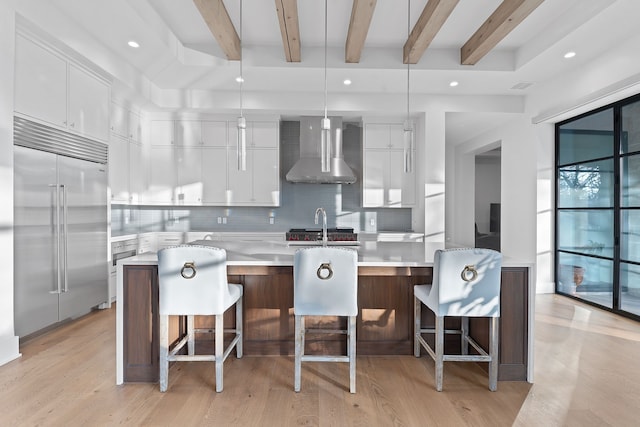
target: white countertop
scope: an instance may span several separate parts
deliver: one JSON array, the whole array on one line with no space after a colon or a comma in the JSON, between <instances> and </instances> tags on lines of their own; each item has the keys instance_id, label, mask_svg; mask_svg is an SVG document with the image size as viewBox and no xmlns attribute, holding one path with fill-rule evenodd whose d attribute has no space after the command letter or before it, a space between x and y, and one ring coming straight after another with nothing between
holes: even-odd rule
<instances>
[{"instance_id":1,"label":"white countertop","mask_svg":"<svg viewBox=\"0 0 640 427\"><path fill-rule=\"evenodd\" d=\"M345 246L357 249L358 253L358 265L364 267L429 267L433 265L433 256L436 249L444 249L445 245L441 243L429 242L392 242L364 241L358 246ZM188 244L219 247L227 250L227 265L233 265L246 266L250 265L259 266L292 266L295 251L305 246L290 245L285 241L271 241L257 242L196 240ZM157 255L154 251L123 259L117 262L128 265L148 265L157 263ZM531 267L530 263L504 258L503 267Z\"/></svg>"}]
</instances>

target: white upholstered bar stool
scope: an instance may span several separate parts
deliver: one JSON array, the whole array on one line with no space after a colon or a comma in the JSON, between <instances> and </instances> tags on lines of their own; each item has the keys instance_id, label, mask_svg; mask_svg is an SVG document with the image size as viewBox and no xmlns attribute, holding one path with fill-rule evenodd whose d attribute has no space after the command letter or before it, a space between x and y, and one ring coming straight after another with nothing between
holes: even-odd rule
<instances>
[{"instance_id":1,"label":"white upholstered bar stool","mask_svg":"<svg viewBox=\"0 0 640 427\"><path fill-rule=\"evenodd\" d=\"M223 388L223 363L235 346L237 358L242 358L242 306L243 286L227 283L226 250L218 248L190 245L185 245L159 250L158 255L160 337L160 391L165 392L168 385L168 377L169 361L215 361L216 392L221 392ZM187 334L169 351L169 315L187 316ZM214 333L215 355L195 355L195 333ZM194 315L215 315L215 330L194 328ZM224 329L223 318L225 311L235 304L236 309L235 318L235 329ZM224 332L236 334L228 346L224 348ZM177 353L187 344L187 355Z\"/></svg>"},{"instance_id":2,"label":"white upholstered bar stool","mask_svg":"<svg viewBox=\"0 0 640 427\"><path fill-rule=\"evenodd\" d=\"M489 389L494 392L497 388L499 344L500 286L502 257L501 253L488 249L465 249L436 250L434 255L433 280L431 285L414 285L414 319L415 325L414 354L419 358L421 345L435 361L435 379L437 391L442 391L444 361L489 362ZM489 335L489 349L488 353L468 335L468 317L486 317L490 318ZM461 355L444 354L444 333L461 334ZM422 328L421 323L421 311L422 303L435 313L435 328ZM445 330L444 319L449 316L461 317L461 330ZM425 333L435 334L435 350L422 338ZM469 354L468 349L470 343L479 354Z\"/></svg>"},{"instance_id":3,"label":"white upholstered bar stool","mask_svg":"<svg viewBox=\"0 0 640 427\"><path fill-rule=\"evenodd\" d=\"M350 393L356 393L356 320L358 312L357 299L357 251L353 249L330 247L314 247L297 250L294 256L294 304L295 326L295 361L294 390L299 393L301 381L301 364L306 361L325 362L348 362L350 375ZM322 333L341 333L347 335L347 355L304 355L305 332ZM305 316L347 316L348 320L346 330L305 329Z\"/></svg>"}]
</instances>

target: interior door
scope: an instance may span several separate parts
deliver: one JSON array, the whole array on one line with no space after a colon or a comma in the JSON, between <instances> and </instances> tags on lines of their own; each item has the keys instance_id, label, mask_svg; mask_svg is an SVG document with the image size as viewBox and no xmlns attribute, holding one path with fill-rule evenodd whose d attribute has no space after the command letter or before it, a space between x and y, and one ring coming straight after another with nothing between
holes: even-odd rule
<instances>
[{"instance_id":1,"label":"interior door","mask_svg":"<svg viewBox=\"0 0 640 427\"><path fill-rule=\"evenodd\" d=\"M54 208L58 194L56 166L56 155L15 145L14 150L14 281L15 333L21 337L34 332L58 321L58 255L58 230L57 225L58 217Z\"/></svg>"}]
</instances>

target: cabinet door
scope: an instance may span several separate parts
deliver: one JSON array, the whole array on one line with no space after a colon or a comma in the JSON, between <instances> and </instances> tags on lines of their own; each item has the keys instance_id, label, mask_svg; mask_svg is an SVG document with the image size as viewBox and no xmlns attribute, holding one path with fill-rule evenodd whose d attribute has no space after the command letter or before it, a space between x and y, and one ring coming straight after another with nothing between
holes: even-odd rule
<instances>
[{"instance_id":1,"label":"cabinet door","mask_svg":"<svg viewBox=\"0 0 640 427\"><path fill-rule=\"evenodd\" d=\"M176 189L177 180L176 175L176 168L174 154L173 147L154 146L150 150L150 180L148 190L148 202L154 204L172 204L174 200L174 193Z\"/></svg>"},{"instance_id":2,"label":"cabinet door","mask_svg":"<svg viewBox=\"0 0 640 427\"><path fill-rule=\"evenodd\" d=\"M253 150L247 150L246 167L245 171L238 170L237 165L237 150L235 146L230 146L227 151L228 155L227 159L228 167L228 189L226 199L227 204L231 205L238 204L250 204L252 201L252 190L253 174L252 170L253 154Z\"/></svg>"},{"instance_id":3,"label":"cabinet door","mask_svg":"<svg viewBox=\"0 0 640 427\"><path fill-rule=\"evenodd\" d=\"M67 101L67 64L65 60L41 46L34 43L20 35L16 35L15 65L15 111L57 126L66 127Z\"/></svg>"},{"instance_id":4,"label":"cabinet door","mask_svg":"<svg viewBox=\"0 0 640 427\"><path fill-rule=\"evenodd\" d=\"M169 120L152 120L150 126L151 131L150 134L150 144L158 146L170 146L174 144L174 125L173 121Z\"/></svg>"},{"instance_id":5,"label":"cabinet door","mask_svg":"<svg viewBox=\"0 0 640 427\"><path fill-rule=\"evenodd\" d=\"M93 76L71 64L69 66L69 91L68 128L75 130L86 136L106 141L109 134L109 121L110 91L109 86Z\"/></svg>"},{"instance_id":6,"label":"cabinet door","mask_svg":"<svg viewBox=\"0 0 640 427\"><path fill-rule=\"evenodd\" d=\"M388 150L364 150L363 185L363 207L381 207L386 206L387 198L387 185L389 178L389 165Z\"/></svg>"},{"instance_id":7,"label":"cabinet door","mask_svg":"<svg viewBox=\"0 0 640 427\"><path fill-rule=\"evenodd\" d=\"M404 150L404 124L389 124L389 147L392 149L399 149Z\"/></svg>"},{"instance_id":8,"label":"cabinet door","mask_svg":"<svg viewBox=\"0 0 640 427\"><path fill-rule=\"evenodd\" d=\"M141 142L141 136L142 130L141 119L138 114L133 112L129 112L128 117L129 118L128 123L128 135L131 140L137 142Z\"/></svg>"},{"instance_id":9,"label":"cabinet door","mask_svg":"<svg viewBox=\"0 0 640 427\"><path fill-rule=\"evenodd\" d=\"M364 147L367 149L375 148L380 149L388 149L390 144L390 130L388 124L376 124L370 123L365 125L364 143Z\"/></svg>"},{"instance_id":10,"label":"cabinet door","mask_svg":"<svg viewBox=\"0 0 640 427\"><path fill-rule=\"evenodd\" d=\"M249 125L247 141L248 145L252 147L263 148L277 148L279 143L279 122L251 122Z\"/></svg>"},{"instance_id":11,"label":"cabinet door","mask_svg":"<svg viewBox=\"0 0 640 427\"><path fill-rule=\"evenodd\" d=\"M143 148L141 144L134 142L129 142L129 180L130 202L134 204L141 203L143 194L147 186L147 168L148 162L145 161L143 153Z\"/></svg>"},{"instance_id":12,"label":"cabinet door","mask_svg":"<svg viewBox=\"0 0 640 427\"><path fill-rule=\"evenodd\" d=\"M186 145L174 146L174 152L177 170L177 191L175 203L179 205L198 205L202 204L203 191L202 172L202 150L200 146Z\"/></svg>"},{"instance_id":13,"label":"cabinet door","mask_svg":"<svg viewBox=\"0 0 640 427\"><path fill-rule=\"evenodd\" d=\"M202 145L202 130L200 121L179 121L174 123L175 135L175 144L180 145L191 146Z\"/></svg>"},{"instance_id":14,"label":"cabinet door","mask_svg":"<svg viewBox=\"0 0 640 427\"><path fill-rule=\"evenodd\" d=\"M114 134L111 136L109 144L109 156L108 160L109 164L109 183L111 191L111 198L112 202L121 203L128 203L130 195L129 192L129 144L127 140Z\"/></svg>"},{"instance_id":15,"label":"cabinet door","mask_svg":"<svg viewBox=\"0 0 640 427\"><path fill-rule=\"evenodd\" d=\"M249 150L252 156L253 188L252 203L263 206L279 206L280 202L280 187L278 159L279 160L278 150L268 149L270 150Z\"/></svg>"},{"instance_id":16,"label":"cabinet door","mask_svg":"<svg viewBox=\"0 0 640 427\"><path fill-rule=\"evenodd\" d=\"M204 146L217 147L227 147L227 122L221 121L202 121L202 142Z\"/></svg>"},{"instance_id":17,"label":"cabinet door","mask_svg":"<svg viewBox=\"0 0 640 427\"><path fill-rule=\"evenodd\" d=\"M227 148L202 148L202 162L203 204L214 205L222 205L226 204L227 185Z\"/></svg>"},{"instance_id":18,"label":"cabinet door","mask_svg":"<svg viewBox=\"0 0 640 427\"><path fill-rule=\"evenodd\" d=\"M386 191L386 205L389 207L405 207L415 205L415 172L404 173L404 151L400 150L389 150L389 178Z\"/></svg>"},{"instance_id":19,"label":"cabinet door","mask_svg":"<svg viewBox=\"0 0 640 427\"><path fill-rule=\"evenodd\" d=\"M111 124L110 129L112 133L122 137L128 138L129 136L128 129L129 131L128 118L128 110L122 106L115 103L111 103L111 111L110 118Z\"/></svg>"}]
</instances>

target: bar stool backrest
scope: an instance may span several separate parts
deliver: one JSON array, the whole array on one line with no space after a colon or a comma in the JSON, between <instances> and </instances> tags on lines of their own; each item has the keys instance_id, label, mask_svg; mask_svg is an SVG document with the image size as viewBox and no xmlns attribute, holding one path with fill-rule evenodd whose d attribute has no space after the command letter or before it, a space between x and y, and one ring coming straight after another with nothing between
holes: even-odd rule
<instances>
[{"instance_id":1,"label":"bar stool backrest","mask_svg":"<svg viewBox=\"0 0 640 427\"><path fill-rule=\"evenodd\" d=\"M318 315L357 316L358 311L357 300L357 251L353 249L330 247L314 247L297 250L294 256L294 315Z\"/></svg>"},{"instance_id":2,"label":"bar stool backrest","mask_svg":"<svg viewBox=\"0 0 640 427\"><path fill-rule=\"evenodd\" d=\"M231 297L227 280L226 251L220 248L190 245L184 245L159 250L158 255L159 302L159 315L209 315L222 314L235 300Z\"/></svg>"},{"instance_id":3,"label":"bar stool backrest","mask_svg":"<svg viewBox=\"0 0 640 427\"><path fill-rule=\"evenodd\" d=\"M434 258L433 281L427 304L436 313L440 316L493 317L500 317L500 292L502 253L493 250L476 248L436 250Z\"/></svg>"}]
</instances>

